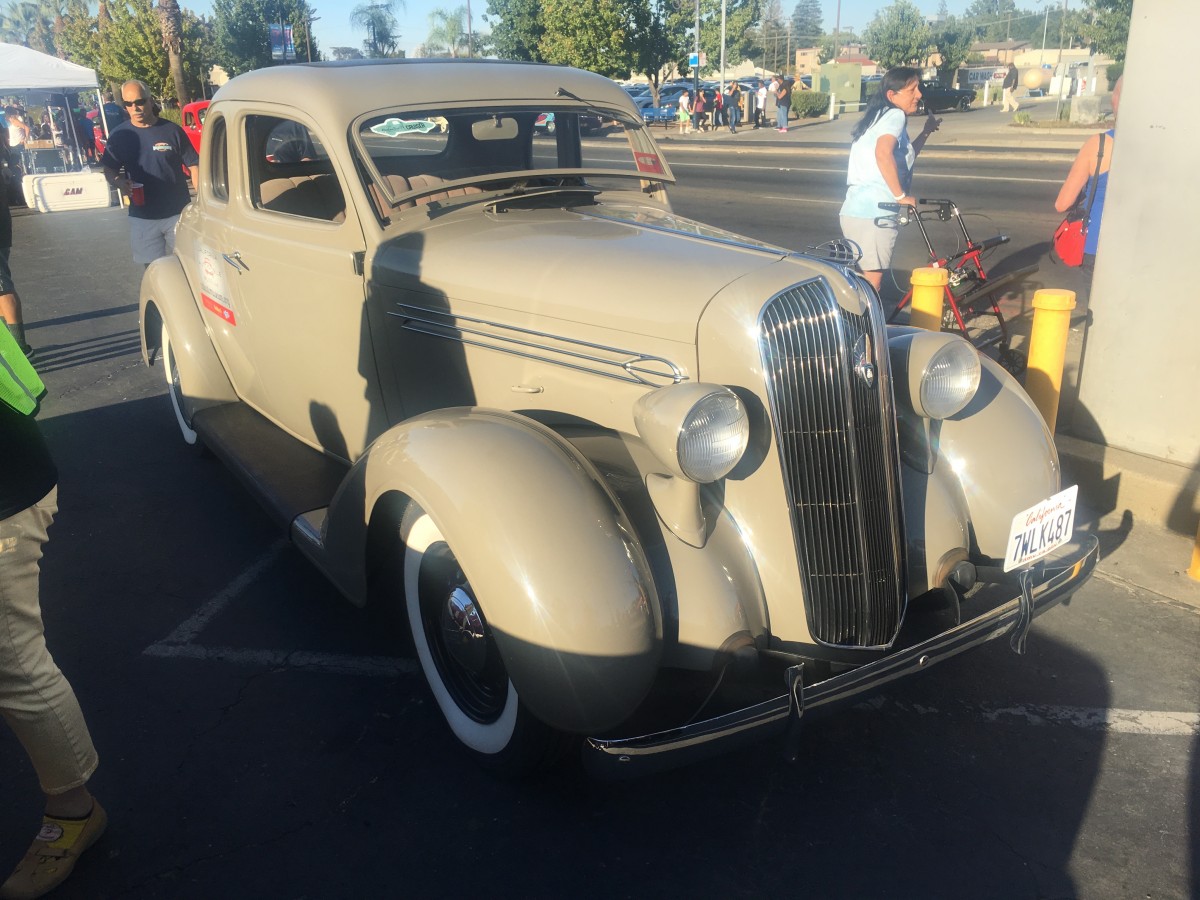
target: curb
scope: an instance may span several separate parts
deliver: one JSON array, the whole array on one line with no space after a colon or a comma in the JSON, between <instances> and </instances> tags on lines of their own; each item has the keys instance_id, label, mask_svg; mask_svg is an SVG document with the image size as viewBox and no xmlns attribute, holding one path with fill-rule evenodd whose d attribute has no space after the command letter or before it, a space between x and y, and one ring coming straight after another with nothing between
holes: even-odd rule
<instances>
[{"instance_id":1,"label":"curb","mask_svg":"<svg viewBox=\"0 0 1200 900\"><path fill-rule=\"evenodd\" d=\"M1200 526L1200 468L1194 468L1060 434L1055 437L1064 476L1064 484L1077 483L1088 506L1101 515L1129 510L1137 520L1192 539Z\"/></svg>"}]
</instances>

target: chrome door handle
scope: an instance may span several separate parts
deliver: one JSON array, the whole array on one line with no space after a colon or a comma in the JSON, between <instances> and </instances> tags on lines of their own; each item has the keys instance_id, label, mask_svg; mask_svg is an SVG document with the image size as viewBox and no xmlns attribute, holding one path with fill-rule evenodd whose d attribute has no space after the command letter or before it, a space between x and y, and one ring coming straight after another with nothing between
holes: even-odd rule
<instances>
[{"instance_id":1,"label":"chrome door handle","mask_svg":"<svg viewBox=\"0 0 1200 900\"><path fill-rule=\"evenodd\" d=\"M222 254L223 259L232 266L242 271L250 271L249 267L244 263L239 252L235 252L231 254Z\"/></svg>"}]
</instances>

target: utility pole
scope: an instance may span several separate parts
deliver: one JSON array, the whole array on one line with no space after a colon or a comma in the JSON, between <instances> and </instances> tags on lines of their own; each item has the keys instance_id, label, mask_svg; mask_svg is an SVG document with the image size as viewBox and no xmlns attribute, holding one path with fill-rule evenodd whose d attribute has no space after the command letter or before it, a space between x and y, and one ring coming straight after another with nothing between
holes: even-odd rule
<instances>
[{"instance_id":1,"label":"utility pole","mask_svg":"<svg viewBox=\"0 0 1200 900\"><path fill-rule=\"evenodd\" d=\"M696 64L693 69L693 91L692 102L694 103L699 90L699 70L700 48L700 0L695 0L695 30L694 37Z\"/></svg>"},{"instance_id":2,"label":"utility pole","mask_svg":"<svg viewBox=\"0 0 1200 900\"><path fill-rule=\"evenodd\" d=\"M726 43L726 0L722 0L721 4L720 49L720 89L723 95L725 89Z\"/></svg>"}]
</instances>

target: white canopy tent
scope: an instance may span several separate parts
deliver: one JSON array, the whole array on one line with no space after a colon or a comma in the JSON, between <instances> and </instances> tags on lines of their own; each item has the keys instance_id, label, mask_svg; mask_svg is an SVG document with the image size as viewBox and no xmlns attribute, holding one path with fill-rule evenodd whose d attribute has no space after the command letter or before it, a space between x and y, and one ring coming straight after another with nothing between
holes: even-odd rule
<instances>
[{"instance_id":1,"label":"white canopy tent","mask_svg":"<svg viewBox=\"0 0 1200 900\"><path fill-rule=\"evenodd\" d=\"M0 95L39 90L56 93L98 90L98 79L93 70L17 45L0 43Z\"/></svg>"},{"instance_id":2,"label":"white canopy tent","mask_svg":"<svg viewBox=\"0 0 1200 900\"><path fill-rule=\"evenodd\" d=\"M67 120L57 123L65 148L73 148L75 161L82 167L82 156L67 94L76 93L95 92L102 116L103 110L96 73L90 69L19 45L0 43L0 96L7 97L16 95L25 98L26 104L45 105L48 109L61 108Z\"/></svg>"}]
</instances>

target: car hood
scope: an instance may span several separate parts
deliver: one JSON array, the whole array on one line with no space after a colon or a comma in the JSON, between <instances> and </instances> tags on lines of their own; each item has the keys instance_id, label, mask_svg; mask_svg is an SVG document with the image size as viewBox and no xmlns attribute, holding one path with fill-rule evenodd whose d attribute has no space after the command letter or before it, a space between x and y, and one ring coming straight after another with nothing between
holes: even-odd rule
<instances>
[{"instance_id":1,"label":"car hood","mask_svg":"<svg viewBox=\"0 0 1200 900\"><path fill-rule=\"evenodd\" d=\"M473 204L436 214L423 226L382 242L369 275L374 286L427 293L439 303L465 301L514 310L519 316L534 315L689 343L695 342L697 321L713 296L737 279L778 262L791 252L673 215L660 207L608 203L562 208L560 199L552 209L521 204Z\"/></svg>"}]
</instances>

